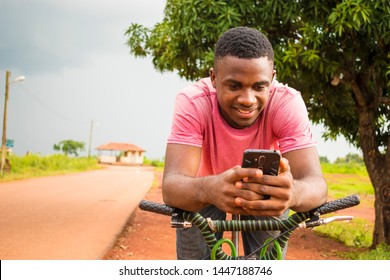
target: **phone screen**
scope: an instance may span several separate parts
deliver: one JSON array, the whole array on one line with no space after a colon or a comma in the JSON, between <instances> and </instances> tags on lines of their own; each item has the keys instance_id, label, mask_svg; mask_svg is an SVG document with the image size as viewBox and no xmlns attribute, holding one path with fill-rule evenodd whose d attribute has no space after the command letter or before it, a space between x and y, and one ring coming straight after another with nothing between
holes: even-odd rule
<instances>
[{"instance_id":1,"label":"phone screen","mask_svg":"<svg viewBox=\"0 0 390 280\"><path fill-rule=\"evenodd\" d=\"M256 150L252 149L250 150L245 150L243 158L242 167L247 168L257 168L262 170L264 174L277 176L279 167L280 161L281 156L279 152L275 150Z\"/></svg>"}]
</instances>

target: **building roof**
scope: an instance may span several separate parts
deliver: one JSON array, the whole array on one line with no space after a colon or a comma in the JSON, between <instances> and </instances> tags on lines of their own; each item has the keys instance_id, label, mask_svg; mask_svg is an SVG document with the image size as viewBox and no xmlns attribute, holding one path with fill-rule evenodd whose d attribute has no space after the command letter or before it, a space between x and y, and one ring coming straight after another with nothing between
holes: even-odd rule
<instances>
[{"instance_id":1,"label":"building roof","mask_svg":"<svg viewBox=\"0 0 390 280\"><path fill-rule=\"evenodd\" d=\"M142 148L130 143L124 143L112 142L108 142L108 143L101 145L95 149L98 150L106 150L125 151L139 151L143 152L146 151Z\"/></svg>"}]
</instances>

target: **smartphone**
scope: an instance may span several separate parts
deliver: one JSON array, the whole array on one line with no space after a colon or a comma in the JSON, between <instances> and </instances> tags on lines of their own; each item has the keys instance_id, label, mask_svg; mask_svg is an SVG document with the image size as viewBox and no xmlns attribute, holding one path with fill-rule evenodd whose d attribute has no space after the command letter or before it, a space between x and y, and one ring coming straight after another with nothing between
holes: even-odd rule
<instances>
[{"instance_id":1,"label":"smartphone","mask_svg":"<svg viewBox=\"0 0 390 280\"><path fill-rule=\"evenodd\" d=\"M257 168L262 170L263 174L277 176L281 157L280 152L275 150L265 150L253 149L249 149L244 151L242 165L242 167L247 168Z\"/></svg>"}]
</instances>

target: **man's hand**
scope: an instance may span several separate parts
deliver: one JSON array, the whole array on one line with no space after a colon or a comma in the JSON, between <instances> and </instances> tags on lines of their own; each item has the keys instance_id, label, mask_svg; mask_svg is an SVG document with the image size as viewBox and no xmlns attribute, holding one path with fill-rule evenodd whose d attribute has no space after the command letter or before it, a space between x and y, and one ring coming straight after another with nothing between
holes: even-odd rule
<instances>
[{"instance_id":1,"label":"man's hand","mask_svg":"<svg viewBox=\"0 0 390 280\"><path fill-rule=\"evenodd\" d=\"M235 214L239 214L248 215L249 213L241 206L236 203L237 197L244 198L249 201L254 201L263 199L263 194L254 191L250 189L244 188L236 188L237 182L244 180L248 178L253 178L253 180L259 180L263 175L262 171L258 169L250 168L241 168L240 166L236 166L214 177L216 181L212 184L213 186L209 191L208 195L209 197L209 203L214 205L221 210L230 213Z\"/></svg>"},{"instance_id":2,"label":"man's hand","mask_svg":"<svg viewBox=\"0 0 390 280\"><path fill-rule=\"evenodd\" d=\"M276 176L269 175L251 176L246 177L241 181L236 181L235 187L239 190L245 190L248 192L243 192L242 195L238 195L235 199L235 204L240 207L246 212L251 215L258 216L279 216L289 208L290 206L293 194L293 177L290 171L289 161L286 158L282 158L280 162L279 174ZM267 194L271 198L266 200L263 199ZM245 170L249 168L241 168Z\"/></svg>"}]
</instances>

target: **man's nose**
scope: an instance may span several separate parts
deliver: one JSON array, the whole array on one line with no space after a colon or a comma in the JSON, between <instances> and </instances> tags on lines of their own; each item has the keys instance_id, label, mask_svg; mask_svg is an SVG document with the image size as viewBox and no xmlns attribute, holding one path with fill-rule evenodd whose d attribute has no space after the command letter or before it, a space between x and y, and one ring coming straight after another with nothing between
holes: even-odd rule
<instances>
[{"instance_id":1,"label":"man's nose","mask_svg":"<svg viewBox=\"0 0 390 280\"><path fill-rule=\"evenodd\" d=\"M256 95L254 91L252 90L253 89L243 90L238 99L238 101L239 103L244 105L246 106L250 106L256 103L257 101Z\"/></svg>"}]
</instances>

